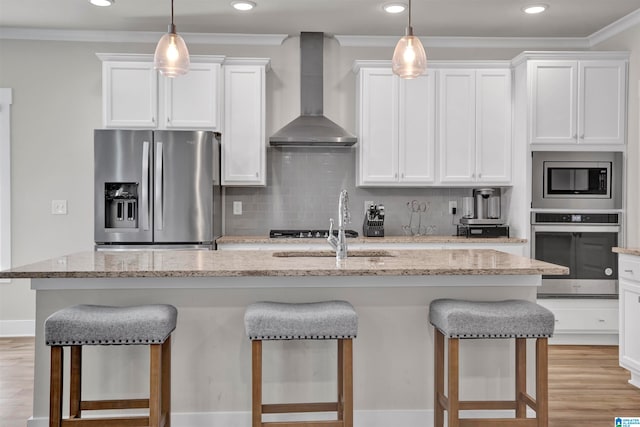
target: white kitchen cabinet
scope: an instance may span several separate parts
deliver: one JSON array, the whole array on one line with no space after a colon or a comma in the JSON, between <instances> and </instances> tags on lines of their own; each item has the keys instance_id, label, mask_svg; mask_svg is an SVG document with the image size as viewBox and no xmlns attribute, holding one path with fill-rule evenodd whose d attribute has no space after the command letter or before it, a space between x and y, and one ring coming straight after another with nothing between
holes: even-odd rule
<instances>
[{"instance_id":1,"label":"white kitchen cabinet","mask_svg":"<svg viewBox=\"0 0 640 427\"><path fill-rule=\"evenodd\" d=\"M548 299L538 299L538 303L553 312L555 316L555 325L554 336L551 341L552 344L601 345L612 345L618 343L619 317L618 300L612 299L551 298Z\"/></svg>"},{"instance_id":2,"label":"white kitchen cabinet","mask_svg":"<svg viewBox=\"0 0 640 427\"><path fill-rule=\"evenodd\" d=\"M188 74L171 79L161 76L153 67L153 55L135 54L97 54L102 61L103 77L103 127L109 128L182 129L197 129L220 130L220 68L224 57L211 55L191 56L191 67Z\"/></svg>"},{"instance_id":3,"label":"white kitchen cabinet","mask_svg":"<svg viewBox=\"0 0 640 427\"><path fill-rule=\"evenodd\" d=\"M164 84L164 112L165 128L170 129L219 129L220 105L221 94L220 89L220 63L202 63L192 62L188 74L174 78L168 78L160 77Z\"/></svg>"},{"instance_id":4,"label":"white kitchen cabinet","mask_svg":"<svg viewBox=\"0 0 640 427\"><path fill-rule=\"evenodd\" d=\"M439 69L438 137L439 167L439 182L443 184L463 184L468 185L485 184L509 184L511 180L511 138L511 73L509 69L460 69Z\"/></svg>"},{"instance_id":5,"label":"white kitchen cabinet","mask_svg":"<svg viewBox=\"0 0 640 427\"><path fill-rule=\"evenodd\" d=\"M529 140L531 144L624 144L626 135L626 113L627 61L619 59L545 59L528 61L529 91Z\"/></svg>"},{"instance_id":6,"label":"white kitchen cabinet","mask_svg":"<svg viewBox=\"0 0 640 427\"><path fill-rule=\"evenodd\" d=\"M154 69L152 62L103 60L102 71L103 126L109 128L156 128L158 112L157 99L158 94L157 73Z\"/></svg>"},{"instance_id":7,"label":"white kitchen cabinet","mask_svg":"<svg viewBox=\"0 0 640 427\"><path fill-rule=\"evenodd\" d=\"M222 136L222 185L231 186L266 186L265 84L265 75L269 65L269 59L234 60L228 59L224 67L224 89L225 93L224 110L224 126Z\"/></svg>"},{"instance_id":8,"label":"white kitchen cabinet","mask_svg":"<svg viewBox=\"0 0 640 427\"><path fill-rule=\"evenodd\" d=\"M358 127L357 186L421 186L434 182L435 131L435 73L432 69L415 79L403 80L394 75L388 66L380 67L363 67L358 69Z\"/></svg>"},{"instance_id":9,"label":"white kitchen cabinet","mask_svg":"<svg viewBox=\"0 0 640 427\"><path fill-rule=\"evenodd\" d=\"M640 324L640 256L635 256L624 254L619 254L619 319L620 323L619 350L619 362L621 366L627 369L631 372L631 376L630 383L640 388L640 333L637 331Z\"/></svg>"}]
</instances>

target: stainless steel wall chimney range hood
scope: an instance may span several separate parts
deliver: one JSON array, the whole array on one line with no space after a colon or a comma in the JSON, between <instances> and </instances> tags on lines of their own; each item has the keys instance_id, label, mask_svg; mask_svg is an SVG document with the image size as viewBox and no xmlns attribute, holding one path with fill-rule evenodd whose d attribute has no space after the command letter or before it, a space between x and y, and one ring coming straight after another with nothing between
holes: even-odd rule
<instances>
[{"instance_id":1,"label":"stainless steel wall chimney range hood","mask_svg":"<svg viewBox=\"0 0 640 427\"><path fill-rule=\"evenodd\" d=\"M270 137L270 145L275 146L337 147L353 145L357 140L357 138L323 115L323 32L302 32L300 36L301 64L301 115L292 121Z\"/></svg>"}]
</instances>

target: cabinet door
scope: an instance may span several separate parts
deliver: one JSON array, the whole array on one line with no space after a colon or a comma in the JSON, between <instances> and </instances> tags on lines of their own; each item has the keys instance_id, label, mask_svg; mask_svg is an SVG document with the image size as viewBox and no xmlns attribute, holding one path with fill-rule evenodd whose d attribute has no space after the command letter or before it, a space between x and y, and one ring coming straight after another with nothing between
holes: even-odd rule
<instances>
[{"instance_id":1,"label":"cabinet door","mask_svg":"<svg viewBox=\"0 0 640 427\"><path fill-rule=\"evenodd\" d=\"M640 283L621 279L620 282L620 293L619 297L620 309L620 364L623 366L636 372L640 372L640 334L638 334L637 328L640 323Z\"/></svg>"},{"instance_id":2,"label":"cabinet door","mask_svg":"<svg viewBox=\"0 0 640 427\"><path fill-rule=\"evenodd\" d=\"M439 81L439 149L440 169L439 174L441 183L455 183L475 181L475 70L440 70Z\"/></svg>"},{"instance_id":3,"label":"cabinet door","mask_svg":"<svg viewBox=\"0 0 640 427\"><path fill-rule=\"evenodd\" d=\"M189 71L186 75L175 78L163 78L165 93L164 99L165 115L165 128L200 129L215 130L219 129L219 104L220 98L219 89L220 64L192 63Z\"/></svg>"},{"instance_id":4,"label":"cabinet door","mask_svg":"<svg viewBox=\"0 0 640 427\"><path fill-rule=\"evenodd\" d=\"M229 65L224 67L224 81L225 89L224 128L222 138L222 185L266 185L266 148L265 125L265 67L261 66L239 65Z\"/></svg>"},{"instance_id":5,"label":"cabinet door","mask_svg":"<svg viewBox=\"0 0 640 427\"><path fill-rule=\"evenodd\" d=\"M103 125L107 128L155 128L157 124L157 75L152 62L115 62L105 61L102 66L103 74Z\"/></svg>"},{"instance_id":6,"label":"cabinet door","mask_svg":"<svg viewBox=\"0 0 640 427\"><path fill-rule=\"evenodd\" d=\"M579 61L579 84L578 103L579 107L578 124L579 143L616 144L625 144L626 106L626 63L622 61Z\"/></svg>"},{"instance_id":7,"label":"cabinet door","mask_svg":"<svg viewBox=\"0 0 640 427\"><path fill-rule=\"evenodd\" d=\"M511 166L512 162L511 151L512 140L511 125L511 70L477 70L476 75L476 176L478 182L509 183L511 179Z\"/></svg>"},{"instance_id":8,"label":"cabinet door","mask_svg":"<svg viewBox=\"0 0 640 427\"><path fill-rule=\"evenodd\" d=\"M400 81L399 90L399 182L405 184L421 184L434 182L435 146L435 72L430 70L417 78Z\"/></svg>"},{"instance_id":9,"label":"cabinet door","mask_svg":"<svg viewBox=\"0 0 640 427\"><path fill-rule=\"evenodd\" d=\"M576 92L577 84L577 61L538 60L529 62L530 88L529 107L530 143L577 143L577 96Z\"/></svg>"},{"instance_id":10,"label":"cabinet door","mask_svg":"<svg viewBox=\"0 0 640 427\"><path fill-rule=\"evenodd\" d=\"M359 101L359 185L368 185L393 184L398 181L398 79L392 73L391 69L363 69L360 76Z\"/></svg>"}]
</instances>

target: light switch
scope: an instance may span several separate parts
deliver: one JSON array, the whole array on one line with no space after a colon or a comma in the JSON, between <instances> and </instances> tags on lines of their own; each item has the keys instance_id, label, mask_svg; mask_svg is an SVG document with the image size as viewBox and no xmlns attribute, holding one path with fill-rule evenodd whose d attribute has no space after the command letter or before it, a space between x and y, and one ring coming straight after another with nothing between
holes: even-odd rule
<instances>
[{"instance_id":1,"label":"light switch","mask_svg":"<svg viewBox=\"0 0 640 427\"><path fill-rule=\"evenodd\" d=\"M66 215L67 213L67 200L52 200L51 205L51 213L54 215Z\"/></svg>"},{"instance_id":2,"label":"light switch","mask_svg":"<svg viewBox=\"0 0 640 427\"><path fill-rule=\"evenodd\" d=\"M233 201L233 214L236 215L242 215L242 201Z\"/></svg>"}]
</instances>

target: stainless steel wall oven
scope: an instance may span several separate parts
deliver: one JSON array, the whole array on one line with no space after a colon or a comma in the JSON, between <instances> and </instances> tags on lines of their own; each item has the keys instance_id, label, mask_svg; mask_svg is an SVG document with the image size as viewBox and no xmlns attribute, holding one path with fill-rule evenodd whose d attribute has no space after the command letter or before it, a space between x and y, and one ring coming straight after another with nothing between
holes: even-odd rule
<instances>
[{"instance_id":1,"label":"stainless steel wall oven","mask_svg":"<svg viewBox=\"0 0 640 427\"><path fill-rule=\"evenodd\" d=\"M570 276L543 275L542 285L538 291L538 295L544 297L566 296L616 298L618 293L617 255L610 250L619 244L621 235L621 215L617 213L563 213L533 212L532 217L532 254L536 259L570 267Z\"/></svg>"}]
</instances>

